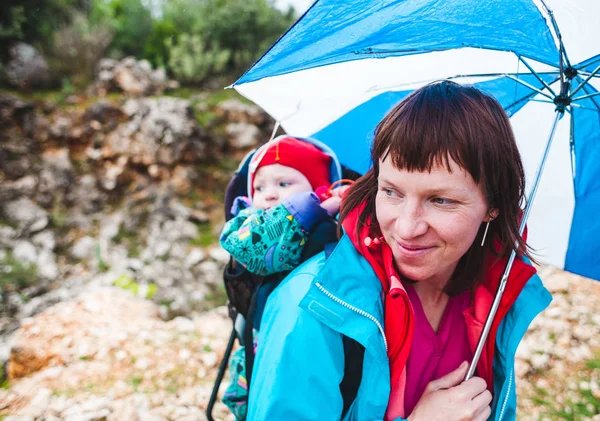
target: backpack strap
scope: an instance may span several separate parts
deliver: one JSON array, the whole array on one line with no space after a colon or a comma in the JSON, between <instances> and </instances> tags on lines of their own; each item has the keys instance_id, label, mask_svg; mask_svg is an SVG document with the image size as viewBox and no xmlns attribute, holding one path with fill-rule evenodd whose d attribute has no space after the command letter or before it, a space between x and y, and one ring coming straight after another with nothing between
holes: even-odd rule
<instances>
[{"instance_id":1,"label":"backpack strap","mask_svg":"<svg viewBox=\"0 0 600 421\"><path fill-rule=\"evenodd\" d=\"M344 376L340 384L340 390L343 400L343 408L341 420L345 417L356 398L362 378L362 374L365 348L355 340L347 336L343 335L344 356L345 360Z\"/></svg>"},{"instance_id":2,"label":"backpack strap","mask_svg":"<svg viewBox=\"0 0 600 421\"><path fill-rule=\"evenodd\" d=\"M343 409L341 419L345 417L356 398L362 378L362 374L365 350L364 346L355 340L343 334L342 338L344 350L344 359L345 363L344 370L344 376L340 384L340 390L343 400ZM326 260L328 259L338 243L327 243L324 248Z\"/></svg>"}]
</instances>

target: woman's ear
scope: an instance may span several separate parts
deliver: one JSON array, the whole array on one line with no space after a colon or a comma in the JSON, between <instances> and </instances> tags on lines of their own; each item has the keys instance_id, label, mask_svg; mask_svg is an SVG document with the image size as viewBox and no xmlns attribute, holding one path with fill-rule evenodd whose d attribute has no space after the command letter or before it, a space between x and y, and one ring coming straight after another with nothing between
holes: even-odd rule
<instances>
[{"instance_id":1,"label":"woman's ear","mask_svg":"<svg viewBox=\"0 0 600 421\"><path fill-rule=\"evenodd\" d=\"M497 217L499 214L499 210L497 209L491 209L487 214L484 220L484 222L490 222L497 218Z\"/></svg>"}]
</instances>

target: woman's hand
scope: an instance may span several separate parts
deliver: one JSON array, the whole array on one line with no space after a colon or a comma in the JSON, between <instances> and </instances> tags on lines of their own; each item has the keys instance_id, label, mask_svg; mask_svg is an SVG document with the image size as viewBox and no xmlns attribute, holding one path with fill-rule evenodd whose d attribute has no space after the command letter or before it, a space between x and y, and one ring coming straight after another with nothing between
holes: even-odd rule
<instances>
[{"instance_id":1,"label":"woman's hand","mask_svg":"<svg viewBox=\"0 0 600 421\"><path fill-rule=\"evenodd\" d=\"M423 420L432 421L485 421L491 413L491 407L492 395L487 389L485 381L478 377L473 377L467 381L463 381L467 372L468 362L463 362L456 370L428 384L421 398L412 413L408 418L409 421L419 421Z\"/></svg>"},{"instance_id":2,"label":"woman's hand","mask_svg":"<svg viewBox=\"0 0 600 421\"><path fill-rule=\"evenodd\" d=\"M330 215L335 216L339 211L343 195L350 186L345 185L336 188L331 191L331 196L322 202L321 205Z\"/></svg>"}]
</instances>

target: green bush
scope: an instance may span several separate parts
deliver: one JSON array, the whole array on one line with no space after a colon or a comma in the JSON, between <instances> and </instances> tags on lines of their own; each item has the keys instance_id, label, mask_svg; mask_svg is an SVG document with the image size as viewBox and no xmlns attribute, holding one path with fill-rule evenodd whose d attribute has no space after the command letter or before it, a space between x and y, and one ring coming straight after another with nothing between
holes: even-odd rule
<instances>
[{"instance_id":1,"label":"green bush","mask_svg":"<svg viewBox=\"0 0 600 421\"><path fill-rule=\"evenodd\" d=\"M162 67L167 68L169 63L169 50L167 42L178 37L179 32L175 25L172 21L164 20L155 23L152 32L145 42L144 49L143 58L147 59L154 67Z\"/></svg>"},{"instance_id":2,"label":"green bush","mask_svg":"<svg viewBox=\"0 0 600 421\"><path fill-rule=\"evenodd\" d=\"M54 32L70 22L72 11L87 12L89 0L1 0L0 5L0 60L6 60L10 44L14 41L23 41L31 44L43 50L51 46Z\"/></svg>"},{"instance_id":3,"label":"green bush","mask_svg":"<svg viewBox=\"0 0 600 421\"><path fill-rule=\"evenodd\" d=\"M294 20L294 13L292 8L286 14L273 7L271 3L266 0L205 0L199 11L201 15L195 30L204 35L208 41L232 52L227 64L229 70L234 71L244 70L263 54L273 42L288 29Z\"/></svg>"},{"instance_id":4,"label":"green bush","mask_svg":"<svg viewBox=\"0 0 600 421\"><path fill-rule=\"evenodd\" d=\"M54 40L49 59L52 66L61 76L70 78L72 85L81 86L92 80L95 65L102 57L113 37L112 31L107 25L99 24L93 25L82 13L74 13L71 22L54 34Z\"/></svg>"},{"instance_id":5,"label":"green bush","mask_svg":"<svg viewBox=\"0 0 600 421\"><path fill-rule=\"evenodd\" d=\"M110 55L115 58L120 58L131 55L139 58L143 57L144 51L144 41L152 32L154 23L149 9L142 4L141 0L112 0L108 1L102 0L93 0L92 7L90 13L90 19L92 23L97 24L106 25L110 27L114 35L114 37L109 49Z\"/></svg>"},{"instance_id":6,"label":"green bush","mask_svg":"<svg viewBox=\"0 0 600 421\"><path fill-rule=\"evenodd\" d=\"M182 34L179 38L176 43L169 39L166 43L170 55L169 62L169 67L176 78L180 81L186 83L201 83L207 76L224 71L230 58L231 54L230 50L222 49L217 45L208 43L199 35L194 35Z\"/></svg>"}]
</instances>

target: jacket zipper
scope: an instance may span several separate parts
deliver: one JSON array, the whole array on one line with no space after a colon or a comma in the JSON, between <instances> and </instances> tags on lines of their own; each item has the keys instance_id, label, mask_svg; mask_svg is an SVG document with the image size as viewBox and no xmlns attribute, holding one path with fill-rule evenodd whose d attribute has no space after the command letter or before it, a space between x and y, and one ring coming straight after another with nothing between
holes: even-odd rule
<instances>
[{"instance_id":1,"label":"jacket zipper","mask_svg":"<svg viewBox=\"0 0 600 421\"><path fill-rule=\"evenodd\" d=\"M498 420L499 421L501 421L503 417L510 395L510 391L512 386L513 376L513 371L511 370L510 372L508 385L507 390L503 404L501 408L500 414Z\"/></svg>"},{"instance_id":2,"label":"jacket zipper","mask_svg":"<svg viewBox=\"0 0 600 421\"><path fill-rule=\"evenodd\" d=\"M388 346L384 330L380 322L373 316L368 313L349 304L339 298L335 296L326 289L318 282L314 283L323 293L336 302L349 309L365 317L374 322L377 326L382 336L385 346L386 354L388 350Z\"/></svg>"}]
</instances>

